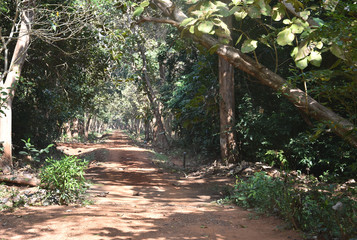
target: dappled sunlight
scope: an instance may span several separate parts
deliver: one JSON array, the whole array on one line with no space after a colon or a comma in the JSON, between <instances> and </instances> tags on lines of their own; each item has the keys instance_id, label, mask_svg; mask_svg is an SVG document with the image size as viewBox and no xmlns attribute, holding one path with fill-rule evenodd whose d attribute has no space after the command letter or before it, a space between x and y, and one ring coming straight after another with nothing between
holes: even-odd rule
<instances>
[{"instance_id":1,"label":"dappled sunlight","mask_svg":"<svg viewBox=\"0 0 357 240\"><path fill-rule=\"evenodd\" d=\"M250 213L233 206L218 206L214 201L220 198L219 190L227 183L227 178L212 178L208 179L194 178L180 178L176 175L159 171L152 162L148 151L128 145L124 147L118 135L114 135L114 142L121 142L119 146L115 145L105 148L103 144L92 146L85 145L81 153L95 158L95 163L91 164L85 176L91 181L92 185L88 192L92 197L95 205L81 206L63 206L31 207L5 215L14 224L22 226L20 231L9 225L0 230L0 234L7 239L152 239L249 239L287 239L286 233L274 231L274 226L279 223L275 218L251 220L248 217ZM288 236L295 236L293 232ZM76 148L71 152L76 152ZM270 224L265 224L266 220Z\"/></svg>"}]
</instances>

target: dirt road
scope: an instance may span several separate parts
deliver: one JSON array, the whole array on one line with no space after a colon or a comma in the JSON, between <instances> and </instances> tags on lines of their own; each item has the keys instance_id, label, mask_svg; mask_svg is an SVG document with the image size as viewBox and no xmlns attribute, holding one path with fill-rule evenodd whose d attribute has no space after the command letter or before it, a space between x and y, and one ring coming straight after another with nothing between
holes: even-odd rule
<instances>
[{"instance_id":1,"label":"dirt road","mask_svg":"<svg viewBox=\"0 0 357 240\"><path fill-rule=\"evenodd\" d=\"M217 206L214 201L220 188L227 179L211 178L213 179L179 178L175 175L161 171L151 162L149 151L134 146L122 133L116 132L109 140L102 144L69 144L61 146L65 152L72 154L92 154L96 161L88 171L88 177L94 183L90 190L96 204L83 207L75 206L62 206L30 207L18 209L13 212L0 212L0 239L37 239L50 240L81 239L85 240L98 239L192 239L263 240L302 239L295 231L279 230L282 222L274 218L259 217L255 219L252 213L233 206Z\"/></svg>"}]
</instances>

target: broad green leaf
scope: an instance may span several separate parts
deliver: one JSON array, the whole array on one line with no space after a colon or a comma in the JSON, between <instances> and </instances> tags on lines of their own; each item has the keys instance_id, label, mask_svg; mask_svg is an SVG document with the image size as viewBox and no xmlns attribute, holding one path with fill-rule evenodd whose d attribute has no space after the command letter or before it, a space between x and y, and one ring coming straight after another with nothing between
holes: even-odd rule
<instances>
[{"instance_id":1,"label":"broad green leaf","mask_svg":"<svg viewBox=\"0 0 357 240\"><path fill-rule=\"evenodd\" d=\"M255 19L253 18L261 18L261 13L259 7L258 7L254 5L253 5L249 7L248 10L248 14L251 18Z\"/></svg>"},{"instance_id":2,"label":"broad green leaf","mask_svg":"<svg viewBox=\"0 0 357 240\"><path fill-rule=\"evenodd\" d=\"M310 53L311 51L307 44L307 42L303 42L297 47L297 51L295 55L295 61L297 61L307 57Z\"/></svg>"},{"instance_id":3,"label":"broad green leaf","mask_svg":"<svg viewBox=\"0 0 357 240\"><path fill-rule=\"evenodd\" d=\"M279 33L277 37L277 43L282 46L289 45L290 45L293 40L294 40L295 36L291 31L291 29L290 28L286 28L286 29L280 32Z\"/></svg>"},{"instance_id":4,"label":"broad green leaf","mask_svg":"<svg viewBox=\"0 0 357 240\"><path fill-rule=\"evenodd\" d=\"M242 10L243 11L238 11L234 13L234 15L237 21L240 21L244 19L248 14L246 11Z\"/></svg>"},{"instance_id":5,"label":"broad green leaf","mask_svg":"<svg viewBox=\"0 0 357 240\"><path fill-rule=\"evenodd\" d=\"M341 59L346 60L346 58L345 58L343 50L336 44L335 43L330 47L330 51L337 57Z\"/></svg>"},{"instance_id":6,"label":"broad green leaf","mask_svg":"<svg viewBox=\"0 0 357 240\"><path fill-rule=\"evenodd\" d=\"M140 6L136 8L133 14L134 17L140 16L144 10L144 8Z\"/></svg>"},{"instance_id":7,"label":"broad green leaf","mask_svg":"<svg viewBox=\"0 0 357 240\"><path fill-rule=\"evenodd\" d=\"M191 21L192 23L194 19L195 20L194 18L190 17L191 18L187 18L182 21L180 25L181 26L185 26L189 24L190 22L191 24L189 25L192 25Z\"/></svg>"},{"instance_id":8,"label":"broad green leaf","mask_svg":"<svg viewBox=\"0 0 357 240\"><path fill-rule=\"evenodd\" d=\"M300 69L305 69L308 65L308 61L307 57L305 58L295 62L296 66Z\"/></svg>"},{"instance_id":9,"label":"broad green leaf","mask_svg":"<svg viewBox=\"0 0 357 240\"><path fill-rule=\"evenodd\" d=\"M305 22L304 22L300 19L295 18L293 19L293 23L290 27L292 31L292 33L296 33L299 34L303 32L305 28L309 27L309 24Z\"/></svg>"},{"instance_id":10,"label":"broad green leaf","mask_svg":"<svg viewBox=\"0 0 357 240\"><path fill-rule=\"evenodd\" d=\"M284 19L283 22L284 24L289 25L293 22L289 19Z\"/></svg>"},{"instance_id":11,"label":"broad green leaf","mask_svg":"<svg viewBox=\"0 0 357 240\"><path fill-rule=\"evenodd\" d=\"M299 12L300 17L304 19L306 21L310 15L310 11L301 11L303 12Z\"/></svg>"},{"instance_id":12,"label":"broad green leaf","mask_svg":"<svg viewBox=\"0 0 357 240\"><path fill-rule=\"evenodd\" d=\"M201 22L198 26L198 30L201 32L206 33L211 33L213 29L214 25L212 21L205 21Z\"/></svg>"},{"instance_id":13,"label":"broad green leaf","mask_svg":"<svg viewBox=\"0 0 357 240\"><path fill-rule=\"evenodd\" d=\"M254 0L244 0L242 1L246 4L253 4L254 2Z\"/></svg>"},{"instance_id":14,"label":"broad green leaf","mask_svg":"<svg viewBox=\"0 0 357 240\"><path fill-rule=\"evenodd\" d=\"M309 56L308 59L311 64L317 67L320 67L322 59L321 54L321 53L316 51L312 51Z\"/></svg>"},{"instance_id":15,"label":"broad green leaf","mask_svg":"<svg viewBox=\"0 0 357 240\"><path fill-rule=\"evenodd\" d=\"M258 42L256 40L248 39L244 41L242 45L241 50L244 53L248 53L253 51L257 48L257 44Z\"/></svg>"}]
</instances>

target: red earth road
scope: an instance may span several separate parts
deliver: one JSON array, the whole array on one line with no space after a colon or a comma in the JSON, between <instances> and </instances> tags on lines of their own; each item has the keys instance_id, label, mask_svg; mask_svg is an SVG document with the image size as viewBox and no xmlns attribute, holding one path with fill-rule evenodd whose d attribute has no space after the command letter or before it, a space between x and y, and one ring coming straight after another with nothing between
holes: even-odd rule
<instances>
[{"instance_id":1,"label":"red earth road","mask_svg":"<svg viewBox=\"0 0 357 240\"><path fill-rule=\"evenodd\" d=\"M88 169L87 177L92 180L93 184L90 191L96 204L85 206L61 206L29 207L18 209L13 212L0 212L0 240L11 240L16 239L53 240L78 239L89 240L109 239L113 240L128 239L189 239L270 240L303 239L297 232L290 230L279 230L284 223L272 217L266 217L252 218L253 214L234 206L219 206L213 202L218 196L219 189L230 179L220 178L201 179L197 178L180 178L176 175L161 171L152 163L150 151L132 145L129 139L120 132L115 132L106 143L98 144L64 144L60 146L68 155L92 154L97 162Z\"/></svg>"}]
</instances>

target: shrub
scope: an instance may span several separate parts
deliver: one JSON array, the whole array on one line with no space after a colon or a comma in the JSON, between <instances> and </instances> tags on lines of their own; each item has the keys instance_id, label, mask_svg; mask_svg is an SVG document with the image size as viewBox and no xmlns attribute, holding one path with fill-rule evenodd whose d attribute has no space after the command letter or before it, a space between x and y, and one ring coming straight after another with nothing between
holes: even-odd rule
<instances>
[{"instance_id":1,"label":"shrub","mask_svg":"<svg viewBox=\"0 0 357 240\"><path fill-rule=\"evenodd\" d=\"M41 169L40 178L44 188L49 190L49 197L51 197L57 202L61 204L66 204L76 202L80 200L88 187L87 181L84 177L84 172L88 163L74 156L65 156L60 160L56 160L52 158L46 159L45 166Z\"/></svg>"},{"instance_id":2,"label":"shrub","mask_svg":"<svg viewBox=\"0 0 357 240\"><path fill-rule=\"evenodd\" d=\"M317 234L327 239L349 239L357 236L356 229L353 227L357 225L357 204L355 200L347 195L356 195L355 189L353 188L345 192L336 192L336 185L319 186L315 184L308 186L304 183L302 188L296 187L302 184L292 179L286 178L285 180L270 177L264 172L258 172L246 180L237 180L231 199L238 205L248 208L252 207L261 212L278 214L286 220L291 222L294 227L302 230L310 234Z\"/></svg>"}]
</instances>

